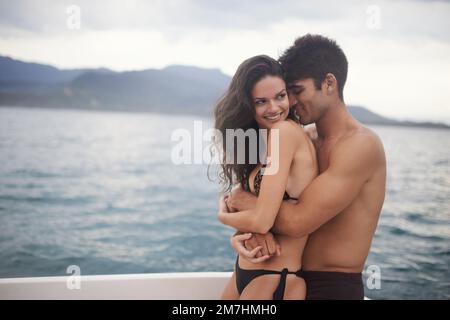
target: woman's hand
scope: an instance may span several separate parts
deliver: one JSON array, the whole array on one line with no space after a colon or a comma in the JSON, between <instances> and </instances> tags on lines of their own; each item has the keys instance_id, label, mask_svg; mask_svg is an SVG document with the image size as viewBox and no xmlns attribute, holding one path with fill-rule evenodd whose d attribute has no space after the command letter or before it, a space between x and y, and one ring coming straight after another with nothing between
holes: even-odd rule
<instances>
[{"instance_id":1,"label":"woman's hand","mask_svg":"<svg viewBox=\"0 0 450 320\"><path fill-rule=\"evenodd\" d=\"M250 251L246 249L244 245L244 241L248 240L254 236L250 233L246 233L244 234L236 234L231 237L231 245L238 254L247 260L253 263L259 263L264 261L270 258L270 255L261 255L260 251L264 247L258 246L254 248ZM259 255L259 257L256 256Z\"/></svg>"},{"instance_id":2,"label":"woman's hand","mask_svg":"<svg viewBox=\"0 0 450 320\"><path fill-rule=\"evenodd\" d=\"M281 255L281 248L274 238L272 233L268 233L263 235L261 234L253 234L249 233L241 234L237 234L231 237L231 245L236 252L245 258L249 261L253 263L259 263L266 260L275 255Z\"/></svg>"}]
</instances>

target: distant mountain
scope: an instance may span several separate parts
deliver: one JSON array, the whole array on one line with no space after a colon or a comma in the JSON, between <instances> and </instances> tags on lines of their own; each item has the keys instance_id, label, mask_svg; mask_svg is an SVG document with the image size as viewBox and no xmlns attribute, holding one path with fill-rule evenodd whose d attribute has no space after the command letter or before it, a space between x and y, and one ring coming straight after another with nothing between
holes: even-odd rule
<instances>
[{"instance_id":1,"label":"distant mountain","mask_svg":"<svg viewBox=\"0 0 450 320\"><path fill-rule=\"evenodd\" d=\"M101 74L97 72L87 72L74 79L65 89L65 93L70 92L70 101L76 104L80 101L89 108L103 108L121 110L133 110L172 113L197 114L211 114L213 104L221 95L229 83L229 77L214 69L203 69L195 67L177 66L172 66L161 70L147 69L149 70L116 73L110 74Z\"/></svg>"},{"instance_id":2,"label":"distant mountain","mask_svg":"<svg viewBox=\"0 0 450 320\"><path fill-rule=\"evenodd\" d=\"M401 121L387 118L377 114L363 107L357 106L348 106L349 110L353 116L361 122L366 124L383 125L401 126L416 127L430 127L437 128L450 129L450 126L443 123L427 122L423 122Z\"/></svg>"},{"instance_id":3,"label":"distant mountain","mask_svg":"<svg viewBox=\"0 0 450 320\"><path fill-rule=\"evenodd\" d=\"M50 66L22 62L5 57L0 57L0 105L64 108L73 108L103 110L143 111L184 114L200 114L211 115L214 102L218 99L228 85L230 78L216 69L207 69L185 66L171 66L161 70L150 69L141 71L118 72L102 69L60 70Z\"/></svg>"},{"instance_id":4,"label":"distant mountain","mask_svg":"<svg viewBox=\"0 0 450 320\"><path fill-rule=\"evenodd\" d=\"M62 70L52 66L35 63L24 62L10 58L11 57L0 56L0 82L32 83L51 84L63 83L72 81L73 79L87 71L91 69L72 69ZM109 69L93 69L97 72L111 72Z\"/></svg>"},{"instance_id":5,"label":"distant mountain","mask_svg":"<svg viewBox=\"0 0 450 320\"><path fill-rule=\"evenodd\" d=\"M24 62L0 56L0 106L19 106L105 110L141 111L177 114L192 114L208 116L212 115L213 106L226 89L231 78L217 69L207 69L190 66L173 65L162 69L150 69L139 71L117 72L106 69L83 69L61 70L48 65ZM360 121L367 124L436 127L443 128L450 128L446 124L405 122L390 119L372 112L364 107L350 106L348 110Z\"/></svg>"},{"instance_id":6,"label":"distant mountain","mask_svg":"<svg viewBox=\"0 0 450 320\"><path fill-rule=\"evenodd\" d=\"M394 124L397 122L396 121L382 116L375 113L363 107L355 106L350 106L349 109L354 117L358 119L359 121L364 123L381 124Z\"/></svg>"}]
</instances>

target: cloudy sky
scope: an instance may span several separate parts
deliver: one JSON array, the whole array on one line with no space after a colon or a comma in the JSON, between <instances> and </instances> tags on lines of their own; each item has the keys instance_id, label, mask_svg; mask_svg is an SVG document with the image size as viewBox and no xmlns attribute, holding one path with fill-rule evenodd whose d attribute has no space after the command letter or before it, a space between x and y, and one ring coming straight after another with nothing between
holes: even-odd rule
<instances>
[{"instance_id":1,"label":"cloudy sky","mask_svg":"<svg viewBox=\"0 0 450 320\"><path fill-rule=\"evenodd\" d=\"M400 119L429 120L450 122L450 1L395 0L391 1L326 1L274 0L268 1L244 0L162 0L56 1L52 0L18 1L0 0L0 54L23 60L51 64L60 68L105 67L118 71L160 68L172 64L181 64L220 69L232 76L240 62L251 56L262 53L277 57L299 36L308 33L319 33L336 39L349 59L349 76L345 91L346 103L366 106L376 112Z\"/></svg>"}]
</instances>

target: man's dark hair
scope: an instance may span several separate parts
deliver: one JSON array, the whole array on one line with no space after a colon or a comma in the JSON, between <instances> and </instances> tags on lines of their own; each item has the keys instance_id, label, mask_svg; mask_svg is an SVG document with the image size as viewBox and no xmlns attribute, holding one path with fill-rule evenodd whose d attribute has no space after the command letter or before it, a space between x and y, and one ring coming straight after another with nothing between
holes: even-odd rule
<instances>
[{"instance_id":1,"label":"man's dark hair","mask_svg":"<svg viewBox=\"0 0 450 320\"><path fill-rule=\"evenodd\" d=\"M322 83L325 79L327 73L332 73L337 80L338 91L340 99L343 101L343 90L347 77L348 63L345 54L335 41L320 35L314 35L308 34L297 39L294 44L283 53L279 60L286 72L285 77L287 83L308 78L313 78L316 89L320 89Z\"/></svg>"}]
</instances>

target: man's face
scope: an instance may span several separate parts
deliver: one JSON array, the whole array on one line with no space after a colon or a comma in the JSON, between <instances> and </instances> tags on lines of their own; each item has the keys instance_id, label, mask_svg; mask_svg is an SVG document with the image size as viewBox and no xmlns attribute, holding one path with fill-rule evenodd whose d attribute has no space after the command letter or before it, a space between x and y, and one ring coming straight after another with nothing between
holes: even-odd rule
<instances>
[{"instance_id":1,"label":"man's face","mask_svg":"<svg viewBox=\"0 0 450 320\"><path fill-rule=\"evenodd\" d=\"M306 79L296 80L288 85L289 91L289 97L290 107L294 108L301 124L305 125L316 122L322 115L326 108L326 97L321 90L317 90L311 77Z\"/></svg>"}]
</instances>

